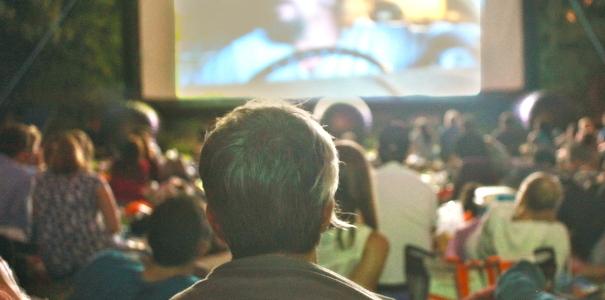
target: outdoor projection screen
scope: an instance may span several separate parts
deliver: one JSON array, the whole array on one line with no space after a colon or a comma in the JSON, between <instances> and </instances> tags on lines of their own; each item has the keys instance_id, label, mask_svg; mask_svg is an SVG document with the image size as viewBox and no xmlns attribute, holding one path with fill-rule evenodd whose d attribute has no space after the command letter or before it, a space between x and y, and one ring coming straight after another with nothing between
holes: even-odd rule
<instances>
[{"instance_id":1,"label":"outdoor projection screen","mask_svg":"<svg viewBox=\"0 0 605 300\"><path fill-rule=\"evenodd\" d=\"M482 91L517 91L524 87L522 0L497 1L463 0L393 0L387 1L365 0L220 0L175 0L139 2L141 77L143 98L149 99L175 99L200 101L239 97L345 97L352 96L375 97L399 97L417 95L441 97L474 95Z\"/></svg>"}]
</instances>

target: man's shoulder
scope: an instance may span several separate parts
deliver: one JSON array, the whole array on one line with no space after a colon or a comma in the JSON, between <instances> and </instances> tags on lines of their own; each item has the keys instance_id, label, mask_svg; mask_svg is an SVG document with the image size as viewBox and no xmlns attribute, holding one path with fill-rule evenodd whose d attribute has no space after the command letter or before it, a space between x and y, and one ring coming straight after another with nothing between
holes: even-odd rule
<instances>
[{"instance_id":1,"label":"man's shoulder","mask_svg":"<svg viewBox=\"0 0 605 300\"><path fill-rule=\"evenodd\" d=\"M173 298L177 300L200 299L282 299L286 298L291 299L381 299L380 297L345 278L333 272L311 263L275 256L268 256L264 257L239 259L247 261L242 262L234 261L226 264L214 270L209 276Z\"/></svg>"},{"instance_id":2,"label":"man's shoulder","mask_svg":"<svg viewBox=\"0 0 605 300\"><path fill-rule=\"evenodd\" d=\"M22 180L29 180L37 173L35 168L28 166L20 164L5 156L0 158L0 170L2 173L11 174L11 177L14 181L15 179Z\"/></svg>"}]
</instances>

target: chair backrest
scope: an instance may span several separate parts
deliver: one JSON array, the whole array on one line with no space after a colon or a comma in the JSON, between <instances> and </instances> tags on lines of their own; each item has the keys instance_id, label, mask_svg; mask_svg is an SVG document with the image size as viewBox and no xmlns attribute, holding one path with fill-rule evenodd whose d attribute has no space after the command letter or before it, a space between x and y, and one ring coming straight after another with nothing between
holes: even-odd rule
<instances>
[{"instance_id":1,"label":"chair backrest","mask_svg":"<svg viewBox=\"0 0 605 300\"><path fill-rule=\"evenodd\" d=\"M463 298L469 296L472 291L472 281L478 278L481 282L484 288L492 286L495 286L500 275L511 267L513 263L509 261L503 260L497 256L492 256L482 260L470 260L464 261L453 258L448 259L450 263L455 266L455 281L458 298ZM479 276L474 278L470 274L474 272Z\"/></svg>"},{"instance_id":2,"label":"chair backrest","mask_svg":"<svg viewBox=\"0 0 605 300\"><path fill-rule=\"evenodd\" d=\"M404 249L405 267L406 281L410 295L412 300L428 299L430 283L430 276L425 264L425 259L435 257L435 255L431 252L413 245L406 245Z\"/></svg>"},{"instance_id":3,"label":"chair backrest","mask_svg":"<svg viewBox=\"0 0 605 300\"><path fill-rule=\"evenodd\" d=\"M547 290L553 287L555 279L557 268L556 257L556 253L552 247L542 247L534 250L534 262L540 269L544 275L546 280L546 284Z\"/></svg>"}]
</instances>

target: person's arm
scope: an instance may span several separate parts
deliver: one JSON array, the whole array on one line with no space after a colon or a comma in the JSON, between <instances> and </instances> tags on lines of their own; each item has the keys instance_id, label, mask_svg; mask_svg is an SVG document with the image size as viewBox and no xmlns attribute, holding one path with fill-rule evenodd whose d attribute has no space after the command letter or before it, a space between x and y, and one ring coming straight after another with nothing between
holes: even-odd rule
<instances>
[{"instance_id":1,"label":"person's arm","mask_svg":"<svg viewBox=\"0 0 605 300\"><path fill-rule=\"evenodd\" d=\"M23 300L31 298L23 292L18 285L8 264L0 257L0 299L21 299Z\"/></svg>"},{"instance_id":2,"label":"person's arm","mask_svg":"<svg viewBox=\"0 0 605 300\"><path fill-rule=\"evenodd\" d=\"M103 180L101 180L101 184L97 189L98 206L102 213L107 232L114 234L119 232L121 228L120 219L120 214L116 204L115 199L111 190L108 184Z\"/></svg>"},{"instance_id":3,"label":"person's arm","mask_svg":"<svg viewBox=\"0 0 605 300\"><path fill-rule=\"evenodd\" d=\"M374 230L369 236L366 242L361 260L349 276L350 279L355 282L371 291L375 291L385 263L389 250L389 243L385 236Z\"/></svg>"}]
</instances>

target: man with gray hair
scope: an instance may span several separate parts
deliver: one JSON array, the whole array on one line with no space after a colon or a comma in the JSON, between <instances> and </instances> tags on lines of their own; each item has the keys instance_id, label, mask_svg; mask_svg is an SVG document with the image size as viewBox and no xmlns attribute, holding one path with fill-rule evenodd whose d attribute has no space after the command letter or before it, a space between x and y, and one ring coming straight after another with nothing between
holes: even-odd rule
<instances>
[{"instance_id":1,"label":"man with gray hair","mask_svg":"<svg viewBox=\"0 0 605 300\"><path fill-rule=\"evenodd\" d=\"M268 102L252 101L234 110L218 121L215 127L208 135L201 152L199 169L208 201L207 212L208 219L216 234L229 245L234 260L216 268L203 280L173 298L178 300L199 299L380 299L380 297L350 281L316 264L316 249L321 233L331 225L341 226L334 213L334 195L338 180L338 158L332 138L305 110L280 102Z\"/></svg>"}]
</instances>

